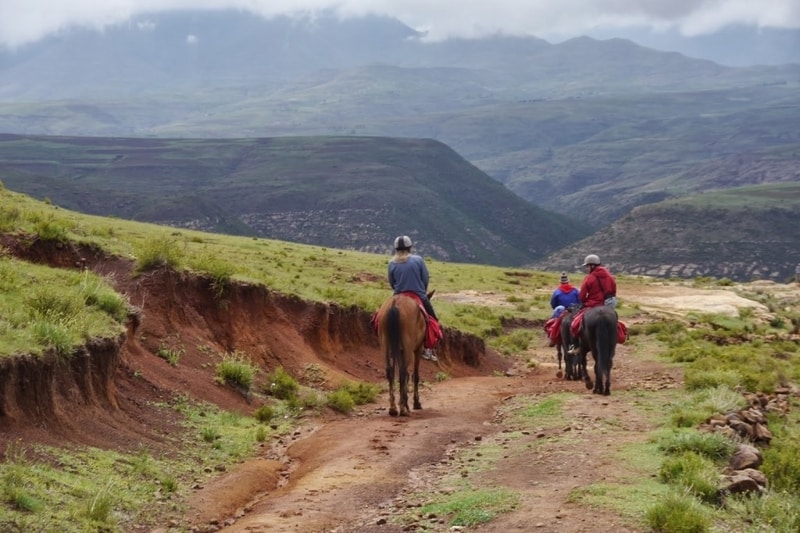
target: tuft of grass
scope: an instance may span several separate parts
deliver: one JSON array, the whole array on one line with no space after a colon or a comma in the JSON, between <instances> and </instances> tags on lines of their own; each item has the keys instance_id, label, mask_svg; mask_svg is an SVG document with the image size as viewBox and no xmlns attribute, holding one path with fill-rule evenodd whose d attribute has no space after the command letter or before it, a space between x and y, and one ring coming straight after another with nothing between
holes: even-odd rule
<instances>
[{"instance_id":1,"label":"tuft of grass","mask_svg":"<svg viewBox=\"0 0 800 533\"><path fill-rule=\"evenodd\" d=\"M705 533L709 531L712 523L710 512L705 509L700 502L690 495L684 492L675 491L670 493L660 501L648 509L646 516L647 523L652 530L664 533Z\"/></svg>"},{"instance_id":2,"label":"tuft of grass","mask_svg":"<svg viewBox=\"0 0 800 533\"><path fill-rule=\"evenodd\" d=\"M704 432L690 431L679 431L673 432L662 438L659 444L659 448L665 453L669 455L678 455L688 452L693 452L717 462L727 461L732 454L735 448L735 443L721 434Z\"/></svg>"},{"instance_id":3,"label":"tuft of grass","mask_svg":"<svg viewBox=\"0 0 800 533\"><path fill-rule=\"evenodd\" d=\"M267 405L263 405L255 411L254 416L258 421L262 423L266 423L272 420L276 415L275 410L271 406Z\"/></svg>"},{"instance_id":4,"label":"tuft of grass","mask_svg":"<svg viewBox=\"0 0 800 533\"><path fill-rule=\"evenodd\" d=\"M355 407L356 403L348 390L341 388L328 393L326 400L326 404L331 408L339 412L346 414L352 412Z\"/></svg>"},{"instance_id":5,"label":"tuft of grass","mask_svg":"<svg viewBox=\"0 0 800 533\"><path fill-rule=\"evenodd\" d=\"M667 457L660 468L659 477L662 482L681 487L705 503L714 504L718 502L718 488L719 472L714 462L707 458L692 451L687 451L680 454Z\"/></svg>"},{"instance_id":6,"label":"tuft of grass","mask_svg":"<svg viewBox=\"0 0 800 533\"><path fill-rule=\"evenodd\" d=\"M381 390L377 385L364 382L345 382L340 388L348 393L351 397L355 405L362 405L373 402Z\"/></svg>"},{"instance_id":7,"label":"tuft of grass","mask_svg":"<svg viewBox=\"0 0 800 533\"><path fill-rule=\"evenodd\" d=\"M296 398L299 390L299 384L282 366L278 366L273 371L268 374L265 388L265 392L278 399L287 400Z\"/></svg>"},{"instance_id":8,"label":"tuft of grass","mask_svg":"<svg viewBox=\"0 0 800 533\"><path fill-rule=\"evenodd\" d=\"M167 267L177 269L181 267L184 259L184 255L181 247L176 239L171 237L161 236L140 243L135 246L135 254L137 261L136 272L140 273L158 268Z\"/></svg>"},{"instance_id":9,"label":"tuft of grass","mask_svg":"<svg viewBox=\"0 0 800 533\"><path fill-rule=\"evenodd\" d=\"M234 352L223 357L223 359L216 367L216 378L218 382L233 385L249 391L252 386L258 367L251 363L246 355L240 352Z\"/></svg>"},{"instance_id":10,"label":"tuft of grass","mask_svg":"<svg viewBox=\"0 0 800 533\"><path fill-rule=\"evenodd\" d=\"M189 268L195 271L201 272L209 275L211 279L211 289L215 299L222 300L225 296L226 291L230 285L233 277L236 272L235 266L230 262L218 256L206 248L206 252L191 256L187 260L187 264Z\"/></svg>"},{"instance_id":11,"label":"tuft of grass","mask_svg":"<svg viewBox=\"0 0 800 533\"><path fill-rule=\"evenodd\" d=\"M785 426L773 427L775 431L770 446L763 451L763 462L761 469L768 479L773 490L782 491L793 494L800 494L800 429L796 426Z\"/></svg>"},{"instance_id":12,"label":"tuft of grass","mask_svg":"<svg viewBox=\"0 0 800 533\"><path fill-rule=\"evenodd\" d=\"M420 510L420 514L425 515L431 514L449 517L449 527L473 527L490 521L498 515L505 512L509 512L517 508L520 502L519 494L510 490L501 488L488 489L474 489L458 491L448 495L440 502L425 505Z\"/></svg>"},{"instance_id":13,"label":"tuft of grass","mask_svg":"<svg viewBox=\"0 0 800 533\"><path fill-rule=\"evenodd\" d=\"M742 524L748 524L748 531L761 532L787 533L800 531L800 496L794 492L771 490L762 495L745 494L737 495L730 495L726 497L725 506L730 516L725 521L731 526L723 529L733 531Z\"/></svg>"},{"instance_id":14,"label":"tuft of grass","mask_svg":"<svg viewBox=\"0 0 800 533\"><path fill-rule=\"evenodd\" d=\"M172 348L165 343L161 343L156 353L157 356L167 361L171 366L176 367L180 359L185 353L185 349L181 348Z\"/></svg>"}]
</instances>

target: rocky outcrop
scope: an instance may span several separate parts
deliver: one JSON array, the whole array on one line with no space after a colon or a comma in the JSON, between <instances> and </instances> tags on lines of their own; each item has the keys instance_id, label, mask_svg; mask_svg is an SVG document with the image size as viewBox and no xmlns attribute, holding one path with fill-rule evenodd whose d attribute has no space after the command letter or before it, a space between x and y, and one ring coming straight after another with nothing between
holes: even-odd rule
<instances>
[{"instance_id":1,"label":"rocky outcrop","mask_svg":"<svg viewBox=\"0 0 800 533\"><path fill-rule=\"evenodd\" d=\"M769 429L766 414L770 412L785 415L789 409L792 388L785 387L776 390L774 394L750 393L746 395L749 407L709 417L698 429L704 431L720 433L739 443L729 461L728 465L721 474L719 491L720 497L730 494L746 492L760 494L766 491L767 477L758 470L763 461L763 456L757 445L768 446L773 437Z\"/></svg>"}]
</instances>

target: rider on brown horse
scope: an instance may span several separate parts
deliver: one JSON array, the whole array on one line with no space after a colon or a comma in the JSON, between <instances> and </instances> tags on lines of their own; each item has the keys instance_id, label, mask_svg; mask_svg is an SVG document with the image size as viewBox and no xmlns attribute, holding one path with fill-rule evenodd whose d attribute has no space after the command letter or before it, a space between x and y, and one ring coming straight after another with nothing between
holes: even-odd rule
<instances>
[{"instance_id":1,"label":"rider on brown horse","mask_svg":"<svg viewBox=\"0 0 800 533\"><path fill-rule=\"evenodd\" d=\"M427 294L429 279L429 273L424 260L421 256L411 253L412 241L408 236L403 235L397 237L394 242L395 252L388 265L388 281L395 294L406 292L411 292L417 295L429 316L438 321ZM426 348L421 357L433 361L439 361L431 348Z\"/></svg>"}]
</instances>

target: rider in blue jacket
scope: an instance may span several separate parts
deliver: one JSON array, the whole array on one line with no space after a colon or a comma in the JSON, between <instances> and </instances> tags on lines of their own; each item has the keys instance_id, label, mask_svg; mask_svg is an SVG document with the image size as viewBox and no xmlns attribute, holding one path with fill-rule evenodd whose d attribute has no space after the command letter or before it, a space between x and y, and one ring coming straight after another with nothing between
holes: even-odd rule
<instances>
[{"instance_id":1,"label":"rider in blue jacket","mask_svg":"<svg viewBox=\"0 0 800 533\"><path fill-rule=\"evenodd\" d=\"M570 305L580 303L579 289L571 285L566 273L562 271L559 286L553 291L550 302L551 308L554 309L559 306L562 306L568 309Z\"/></svg>"},{"instance_id":2,"label":"rider in blue jacket","mask_svg":"<svg viewBox=\"0 0 800 533\"><path fill-rule=\"evenodd\" d=\"M388 281L395 294L408 291L415 293L423 304L427 313L438 321L427 294L429 275L426 264L421 256L411 253L412 241L408 236L403 235L396 238L394 242L395 252L388 265ZM431 349L424 349L423 358L435 361L439 360Z\"/></svg>"}]
</instances>

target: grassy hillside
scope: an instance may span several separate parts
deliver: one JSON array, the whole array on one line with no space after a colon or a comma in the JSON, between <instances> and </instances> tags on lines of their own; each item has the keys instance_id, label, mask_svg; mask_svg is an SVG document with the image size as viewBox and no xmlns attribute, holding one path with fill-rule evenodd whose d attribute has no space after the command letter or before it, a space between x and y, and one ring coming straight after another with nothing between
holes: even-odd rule
<instances>
[{"instance_id":1,"label":"grassy hillside","mask_svg":"<svg viewBox=\"0 0 800 533\"><path fill-rule=\"evenodd\" d=\"M46 198L58 205L83 212L189 228L380 253L386 252L397 234L410 234L420 252L442 260L516 266L533 260L588 234L583 225L531 205L477 169L443 144L430 140L353 137L301 137L213 140L191 139L143 139L64 137L28 137L0 135L0 177L10 189Z\"/></svg>"},{"instance_id":2,"label":"grassy hillside","mask_svg":"<svg viewBox=\"0 0 800 533\"><path fill-rule=\"evenodd\" d=\"M627 216L587 238L536 263L535 267L551 270L576 268L587 253L596 253L616 272L685 278L699 276L727 277L734 280L769 279L783 282L791 278L800 259L800 225L796 222L800 207L800 183L786 183L716 191L636 208Z\"/></svg>"}]
</instances>

